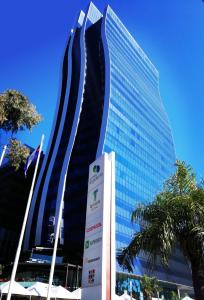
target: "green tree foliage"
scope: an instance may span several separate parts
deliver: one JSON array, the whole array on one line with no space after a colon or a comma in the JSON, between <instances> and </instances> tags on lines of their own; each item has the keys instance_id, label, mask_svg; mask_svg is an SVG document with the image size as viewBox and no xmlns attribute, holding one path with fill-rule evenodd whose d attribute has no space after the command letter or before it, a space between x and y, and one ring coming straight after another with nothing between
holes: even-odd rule
<instances>
[{"instance_id":1,"label":"green tree foliage","mask_svg":"<svg viewBox=\"0 0 204 300\"><path fill-rule=\"evenodd\" d=\"M33 126L38 124L41 120L41 116L37 113L36 109L33 104L29 102L28 98L21 93L15 90L8 90L1 94L0 95L0 128L6 131L9 131L13 133L17 133L20 130L28 129L31 130Z\"/></svg>"},{"instance_id":2,"label":"green tree foliage","mask_svg":"<svg viewBox=\"0 0 204 300\"><path fill-rule=\"evenodd\" d=\"M178 294L174 291L172 291L171 294L171 299L174 300L180 300Z\"/></svg>"},{"instance_id":3,"label":"green tree foliage","mask_svg":"<svg viewBox=\"0 0 204 300\"><path fill-rule=\"evenodd\" d=\"M161 291L161 288L158 281L156 277L149 277L149 276L145 274L140 280L141 285L141 289L144 295L146 300L151 300L154 295L158 295L159 291Z\"/></svg>"},{"instance_id":4,"label":"green tree foliage","mask_svg":"<svg viewBox=\"0 0 204 300\"><path fill-rule=\"evenodd\" d=\"M10 139L9 148L9 150L7 156L9 158L10 164L16 169L14 170L18 170L21 164L25 163L28 156L30 152L30 150L25 146L21 144L21 142L16 139Z\"/></svg>"},{"instance_id":5,"label":"green tree foliage","mask_svg":"<svg viewBox=\"0 0 204 300\"><path fill-rule=\"evenodd\" d=\"M7 132L11 132L12 138L9 142L8 149L8 155L10 164L17 170L23 162L24 163L29 153L29 149L25 146L23 146L20 142L15 139L13 139L13 135L20 131L27 129L31 131L31 129L41 121L41 116L36 110L35 106L29 101L27 97L18 91L14 90L8 90L0 94L0 129L1 129Z\"/></svg>"},{"instance_id":6,"label":"green tree foliage","mask_svg":"<svg viewBox=\"0 0 204 300\"><path fill-rule=\"evenodd\" d=\"M174 248L178 244L191 265L192 277L196 299L199 300L204 300L204 188L203 183L196 185L195 175L191 167L187 166L184 162L176 161L176 173L165 183L163 191L157 195L152 203L147 205L141 205L132 213L132 222L145 222L145 227L139 232L137 232L127 248L121 250L118 254L118 260L119 264L131 271L133 270L133 263L136 256L141 252L147 255L150 267L153 267L159 258L164 266L168 266L168 262Z\"/></svg>"}]
</instances>

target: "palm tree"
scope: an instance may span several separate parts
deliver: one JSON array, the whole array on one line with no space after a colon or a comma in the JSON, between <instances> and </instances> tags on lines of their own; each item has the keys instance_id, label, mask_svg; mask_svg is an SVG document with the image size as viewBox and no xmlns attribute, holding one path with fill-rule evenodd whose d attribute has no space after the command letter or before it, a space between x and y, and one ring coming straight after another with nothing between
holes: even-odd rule
<instances>
[{"instance_id":1,"label":"palm tree","mask_svg":"<svg viewBox=\"0 0 204 300\"><path fill-rule=\"evenodd\" d=\"M159 293L160 289L161 290L158 280L157 281L156 277L150 277L145 274L146 275L142 276L140 280L141 286L142 291L146 299L147 300L151 300L154 295Z\"/></svg>"},{"instance_id":2,"label":"palm tree","mask_svg":"<svg viewBox=\"0 0 204 300\"><path fill-rule=\"evenodd\" d=\"M183 162L177 160L176 165L176 172L164 185L163 191L157 195L152 203L147 205L141 205L132 213L132 222L145 222L145 225L140 232L135 233L134 237L127 248L121 249L118 254L118 260L119 264L131 272L133 269L134 259L141 251L147 255L149 264L152 268L155 264L158 258L164 266L168 266L169 257L178 243L184 255L191 265L192 277L196 299L199 300L204 300L204 187L203 183L196 185L195 176L192 169Z\"/></svg>"},{"instance_id":3,"label":"palm tree","mask_svg":"<svg viewBox=\"0 0 204 300\"><path fill-rule=\"evenodd\" d=\"M179 296L178 295L175 291L172 291L171 294L171 299L174 300L180 300Z\"/></svg>"}]
</instances>

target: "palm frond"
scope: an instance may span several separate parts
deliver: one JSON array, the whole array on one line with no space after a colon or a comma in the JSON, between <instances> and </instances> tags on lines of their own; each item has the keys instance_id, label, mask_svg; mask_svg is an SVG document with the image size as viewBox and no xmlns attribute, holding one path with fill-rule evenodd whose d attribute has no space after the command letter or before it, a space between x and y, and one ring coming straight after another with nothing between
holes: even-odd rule
<instances>
[{"instance_id":1,"label":"palm frond","mask_svg":"<svg viewBox=\"0 0 204 300\"><path fill-rule=\"evenodd\" d=\"M134 260L138 254L142 251L147 256L148 260L149 268L152 268L156 262L159 254L160 258L163 265L167 265L170 254L175 244L175 236L173 230L172 220L168 219L161 224L156 221L148 225L140 232L136 233L130 244L126 248L119 250L117 257L119 265L122 266L130 272L133 272Z\"/></svg>"}]
</instances>

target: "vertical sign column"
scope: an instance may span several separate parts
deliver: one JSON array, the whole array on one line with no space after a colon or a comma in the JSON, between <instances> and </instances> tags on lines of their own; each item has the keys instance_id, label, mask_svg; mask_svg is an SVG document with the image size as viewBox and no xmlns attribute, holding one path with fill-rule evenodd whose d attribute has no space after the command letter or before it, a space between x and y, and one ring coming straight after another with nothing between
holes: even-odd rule
<instances>
[{"instance_id":1,"label":"vertical sign column","mask_svg":"<svg viewBox=\"0 0 204 300\"><path fill-rule=\"evenodd\" d=\"M82 281L82 300L109 300L113 299L112 294L115 294L115 157L114 153L108 154L106 153L89 166L89 176L87 202L87 207L85 233Z\"/></svg>"}]
</instances>

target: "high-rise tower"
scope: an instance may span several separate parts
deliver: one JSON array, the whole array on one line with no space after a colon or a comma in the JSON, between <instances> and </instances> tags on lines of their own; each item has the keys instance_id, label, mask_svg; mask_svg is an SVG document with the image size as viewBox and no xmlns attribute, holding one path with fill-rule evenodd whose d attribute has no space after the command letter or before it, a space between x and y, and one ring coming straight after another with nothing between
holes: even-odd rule
<instances>
[{"instance_id":1,"label":"high-rise tower","mask_svg":"<svg viewBox=\"0 0 204 300\"><path fill-rule=\"evenodd\" d=\"M83 248L88 176L88 168L91 163L104 152L116 151L116 242L117 248L126 246L130 241L136 227L132 227L130 220L131 213L138 203L151 201L156 193L161 189L164 181L173 171L175 155L170 126L159 93L159 73L143 51L110 7L108 6L102 15L91 2L86 13L81 12L77 21L69 37L64 57L62 69L61 92L58 102L46 156L35 189L27 231L25 243L27 247L34 244L49 245L58 213L64 173L68 169L67 183L64 204L64 215L61 239L69 260L80 263L83 255ZM157 266L157 275L160 279L188 284L190 284L186 266L177 255L173 261L174 271L165 272L161 266ZM135 267L135 274L143 274L146 269L146 259L141 257L137 259Z\"/></svg>"}]
</instances>

